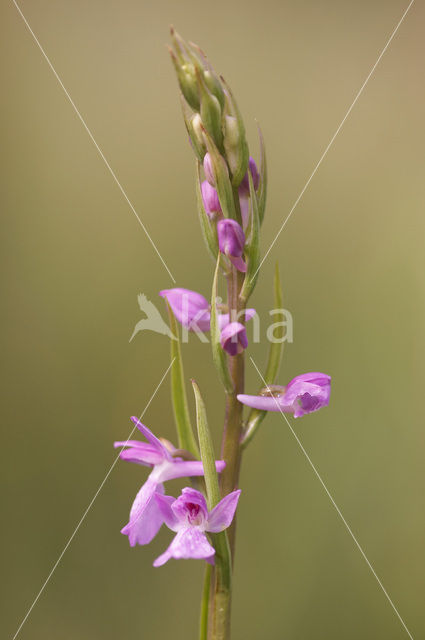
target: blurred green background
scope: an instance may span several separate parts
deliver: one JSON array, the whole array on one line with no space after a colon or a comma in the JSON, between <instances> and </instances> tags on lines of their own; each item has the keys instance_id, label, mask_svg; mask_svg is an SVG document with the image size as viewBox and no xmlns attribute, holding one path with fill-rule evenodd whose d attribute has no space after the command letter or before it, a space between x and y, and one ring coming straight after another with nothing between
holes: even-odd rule
<instances>
[{"instance_id":1,"label":"blurred green background","mask_svg":"<svg viewBox=\"0 0 425 640\"><path fill-rule=\"evenodd\" d=\"M13 635L114 460L113 441L129 436L129 415L141 413L169 363L166 336L145 332L128 342L140 314L136 297L140 291L156 302L158 290L173 285L11 1L1 7L2 131L2 332L1 382L3 433L2 581L3 629L7 638ZM311 369L325 371L334 377L330 408L295 422L293 426L415 639L424 638L424 411L423 407L425 290L424 263L424 6L416 2L407 17L265 263L253 301L267 327L275 260L280 262L286 306L294 316L294 343L287 346L280 382ZM177 2L22 0L21 8L177 280L177 284L209 294L213 266L204 250L196 216L192 157L182 121L175 78L165 49L170 21L187 38L198 42L230 83L243 112L254 156L258 153L255 118L261 122L268 148L270 191L262 244L266 251L406 7L408 0L350 1ZM234 588L233 638L281 640L399 640L408 636L280 415L270 415L244 459ZM132 549L119 531L146 473L142 467L119 463L113 470L19 635L23 639L196 638L202 565L194 562L173 562L153 570L152 561L171 540L165 528L149 547ZM196 337L184 349L187 376L198 378L216 435L221 428L223 403L208 349ZM154 431L174 440L168 379L148 408L144 420ZM267 345L252 345L254 359L264 367ZM251 366L247 373L247 391L256 391L259 378Z\"/></svg>"}]
</instances>

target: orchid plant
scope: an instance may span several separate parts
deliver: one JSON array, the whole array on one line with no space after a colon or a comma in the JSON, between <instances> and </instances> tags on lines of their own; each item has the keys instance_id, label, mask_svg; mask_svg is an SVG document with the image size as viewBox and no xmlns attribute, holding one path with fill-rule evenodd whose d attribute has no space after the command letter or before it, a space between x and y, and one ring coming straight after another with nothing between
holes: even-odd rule
<instances>
[{"instance_id":1,"label":"orchid plant","mask_svg":"<svg viewBox=\"0 0 425 640\"><path fill-rule=\"evenodd\" d=\"M131 546L149 544L164 523L175 535L166 551L153 562L157 568L171 559L194 559L205 562L206 570L201 603L200 640L229 640L233 561L235 550L235 513L241 492L238 486L242 455L269 411L289 412L296 418L316 411L330 403L330 377L322 373L308 373L299 375L285 385L275 385L282 356L283 336L277 336L270 346L262 387L255 396L244 393L244 362L248 341L245 323L256 313L247 304L256 284L260 265L260 231L265 212L267 185L266 159L262 134L259 129L260 149L259 167L250 155L242 117L232 93L224 79L216 73L200 47L185 41L171 28L172 47L170 52L180 88L183 116L196 161L196 185L199 220L208 251L216 264L210 302L201 294L181 287L159 292L167 304L171 334L171 379L172 401L177 431L178 448L156 436L136 418L131 418L147 442L132 440L117 443L121 459L152 468L151 472L133 502L128 523L122 529ZM223 386L225 412L220 459L216 461L203 400L196 382L192 379L196 408L197 438L192 427L186 392L178 324L186 330L201 333L210 332L212 358ZM165 494L164 482L181 477L189 478L189 484L177 499ZM274 281L274 307L283 311L279 272L277 266ZM223 305L217 296L220 277L226 282L227 299ZM244 418L244 405L251 409Z\"/></svg>"}]
</instances>

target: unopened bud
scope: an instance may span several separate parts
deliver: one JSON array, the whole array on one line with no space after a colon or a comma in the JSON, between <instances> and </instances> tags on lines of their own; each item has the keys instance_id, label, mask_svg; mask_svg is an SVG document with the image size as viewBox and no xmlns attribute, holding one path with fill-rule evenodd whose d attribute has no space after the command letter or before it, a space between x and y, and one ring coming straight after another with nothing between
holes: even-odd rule
<instances>
[{"instance_id":1,"label":"unopened bud","mask_svg":"<svg viewBox=\"0 0 425 640\"><path fill-rule=\"evenodd\" d=\"M185 121L191 143L198 158L202 163L206 150L205 141L202 132L202 121L199 114L196 114L188 117L187 119L185 115Z\"/></svg>"},{"instance_id":2,"label":"unopened bud","mask_svg":"<svg viewBox=\"0 0 425 640\"><path fill-rule=\"evenodd\" d=\"M218 180L223 173L228 179L228 170L227 165L223 157L217 155L216 162L215 164L210 153L206 153L203 162L203 166L205 177L212 186L216 186Z\"/></svg>"},{"instance_id":3,"label":"unopened bud","mask_svg":"<svg viewBox=\"0 0 425 640\"><path fill-rule=\"evenodd\" d=\"M205 83L205 80L202 73L197 68L196 75L198 82L198 88L200 96L200 113L203 125L208 133L210 134L215 144L220 148L221 148L223 140L222 121L222 113L220 103L216 96L212 94Z\"/></svg>"},{"instance_id":4,"label":"unopened bud","mask_svg":"<svg viewBox=\"0 0 425 640\"><path fill-rule=\"evenodd\" d=\"M191 42L189 44L191 52L199 64L202 70L203 78L208 89L218 100L222 109L224 108L225 102L225 96L222 85L206 55L199 46Z\"/></svg>"},{"instance_id":5,"label":"unopened bud","mask_svg":"<svg viewBox=\"0 0 425 640\"><path fill-rule=\"evenodd\" d=\"M208 181L211 186L215 186L215 179L213 167L211 157L211 155L207 152L204 157L203 162L203 167L206 180Z\"/></svg>"},{"instance_id":6,"label":"unopened bud","mask_svg":"<svg viewBox=\"0 0 425 640\"><path fill-rule=\"evenodd\" d=\"M205 210L205 211L211 219L215 213L221 213L221 208L217 192L210 184L207 180L202 182L201 187L202 198Z\"/></svg>"},{"instance_id":7,"label":"unopened bud","mask_svg":"<svg viewBox=\"0 0 425 640\"><path fill-rule=\"evenodd\" d=\"M256 163L252 157L250 157L249 160L248 170L251 172L254 189L257 190L259 185L260 178ZM249 196L250 191L249 188L249 184L248 171L244 177L239 187L239 194L242 196Z\"/></svg>"},{"instance_id":8,"label":"unopened bud","mask_svg":"<svg viewBox=\"0 0 425 640\"><path fill-rule=\"evenodd\" d=\"M169 48L170 55L174 66L181 91L187 102L194 111L199 111L200 105L199 92L195 69L195 66L188 51L187 45L175 30L171 26L171 34L173 49Z\"/></svg>"},{"instance_id":9,"label":"unopened bud","mask_svg":"<svg viewBox=\"0 0 425 640\"><path fill-rule=\"evenodd\" d=\"M208 152L204 159L204 169L206 179L216 188L223 214L227 218L231 218L236 219L236 211L232 187L229 176L228 168L225 160L217 148L212 138L207 131L204 131L205 140Z\"/></svg>"},{"instance_id":10,"label":"unopened bud","mask_svg":"<svg viewBox=\"0 0 425 640\"><path fill-rule=\"evenodd\" d=\"M223 219L218 222L217 227L218 242L220 251L229 257L234 266L241 272L246 272L246 265L244 261L241 257L244 251L245 243L245 235L240 225L235 220L229 219Z\"/></svg>"},{"instance_id":11,"label":"unopened bud","mask_svg":"<svg viewBox=\"0 0 425 640\"><path fill-rule=\"evenodd\" d=\"M238 187L246 171L248 163L248 148L246 143L244 130L240 125L240 121L234 116L226 116L223 143L226 154L226 158L233 176L233 184Z\"/></svg>"}]
</instances>

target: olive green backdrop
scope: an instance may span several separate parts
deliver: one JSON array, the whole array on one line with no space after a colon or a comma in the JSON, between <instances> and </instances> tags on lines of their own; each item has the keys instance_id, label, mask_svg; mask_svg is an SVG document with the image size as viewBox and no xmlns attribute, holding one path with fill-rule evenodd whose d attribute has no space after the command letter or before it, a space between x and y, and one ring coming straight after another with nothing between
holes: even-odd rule
<instances>
[{"instance_id":1,"label":"olive green backdrop","mask_svg":"<svg viewBox=\"0 0 425 640\"><path fill-rule=\"evenodd\" d=\"M145 332L128 342L135 323L142 317L135 298L140 291L156 302L158 290L173 284L11 1L1 8L2 250L2 464L2 631L11 639L116 457L111 442L129 436L129 415L142 413L169 362L167 337ZM267 259L252 301L267 327L275 260L280 262L286 305L294 316L294 343L287 346L280 383L304 371L320 370L333 375L331 407L292 424L415 639L425 637L424 598L424 295L424 6L418 1L412 8ZM209 294L213 268L203 246L196 216L192 157L181 118L176 83L165 47L170 21L188 38L199 43L232 86L245 118L252 151L257 155L255 117L261 122L268 148L270 193L261 245L266 251L408 4L407 0L218 2L21 0L21 8L176 279L177 284ZM402 640L408 636L280 415L271 415L244 458L234 599L234 638L248 640ZM151 563L171 539L165 528L149 547L132 549L119 531L147 471L132 464L116 464L18 636L23 639L196 639L202 564L174 561L158 570ZM223 400L207 348L194 337L184 349L186 374L199 380L216 434L221 427ZM167 379L146 411L144 421L159 434L175 439ZM255 360L264 367L266 348L264 330L262 343L251 348ZM253 367L247 367L247 390L254 393L260 381Z\"/></svg>"}]
</instances>

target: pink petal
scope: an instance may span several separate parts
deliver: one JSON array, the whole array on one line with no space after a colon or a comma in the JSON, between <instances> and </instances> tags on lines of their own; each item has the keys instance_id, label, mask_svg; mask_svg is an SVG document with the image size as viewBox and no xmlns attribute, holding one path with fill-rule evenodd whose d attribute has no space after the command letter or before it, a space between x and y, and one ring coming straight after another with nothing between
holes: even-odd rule
<instances>
[{"instance_id":1,"label":"pink petal","mask_svg":"<svg viewBox=\"0 0 425 640\"><path fill-rule=\"evenodd\" d=\"M161 483L171 479L183 477L202 476L204 475L203 463L199 461L174 461L165 467L163 471L160 476ZM225 465L225 461L216 461L216 469L219 474L224 469Z\"/></svg>"},{"instance_id":2,"label":"pink petal","mask_svg":"<svg viewBox=\"0 0 425 640\"><path fill-rule=\"evenodd\" d=\"M208 517L208 522L206 530L215 533L220 532L229 527L233 519L240 495L241 491L239 490L235 490L226 496L213 508Z\"/></svg>"},{"instance_id":3,"label":"pink petal","mask_svg":"<svg viewBox=\"0 0 425 640\"><path fill-rule=\"evenodd\" d=\"M160 464L163 460L163 454L158 452L157 448L150 444L137 441L130 441L126 442L114 442L114 448L129 446L129 448L121 451L119 457L123 460L139 464L150 466Z\"/></svg>"},{"instance_id":4,"label":"pink petal","mask_svg":"<svg viewBox=\"0 0 425 640\"><path fill-rule=\"evenodd\" d=\"M156 448L158 452L162 454L163 458L167 459L171 459L171 456L169 452L159 439L143 424L140 421L137 417L133 416L131 418L132 421L151 444Z\"/></svg>"},{"instance_id":5,"label":"pink petal","mask_svg":"<svg viewBox=\"0 0 425 640\"><path fill-rule=\"evenodd\" d=\"M133 503L130 513L130 518L128 523L120 532L128 536L130 545L131 546L148 544L155 536L159 530L164 520L162 514L154 497L156 492L163 493L163 486L159 484L149 476L147 482L140 489Z\"/></svg>"},{"instance_id":6,"label":"pink petal","mask_svg":"<svg viewBox=\"0 0 425 640\"><path fill-rule=\"evenodd\" d=\"M168 528L176 532L181 528L181 522L174 512L171 507L175 500L175 498L171 496L167 496L156 493L155 495L155 499L164 521Z\"/></svg>"},{"instance_id":7,"label":"pink petal","mask_svg":"<svg viewBox=\"0 0 425 640\"><path fill-rule=\"evenodd\" d=\"M174 289L163 290L158 293L161 297L166 298L177 320L184 326L193 331L199 331L203 332L209 330L210 323L209 302L200 294L194 291L182 288L172 288Z\"/></svg>"},{"instance_id":8,"label":"pink petal","mask_svg":"<svg viewBox=\"0 0 425 640\"><path fill-rule=\"evenodd\" d=\"M156 567L161 566L171 558L180 559L209 559L215 554L215 550L209 543L205 534L195 527L189 527L179 531L166 551L154 561L153 565Z\"/></svg>"}]
</instances>

